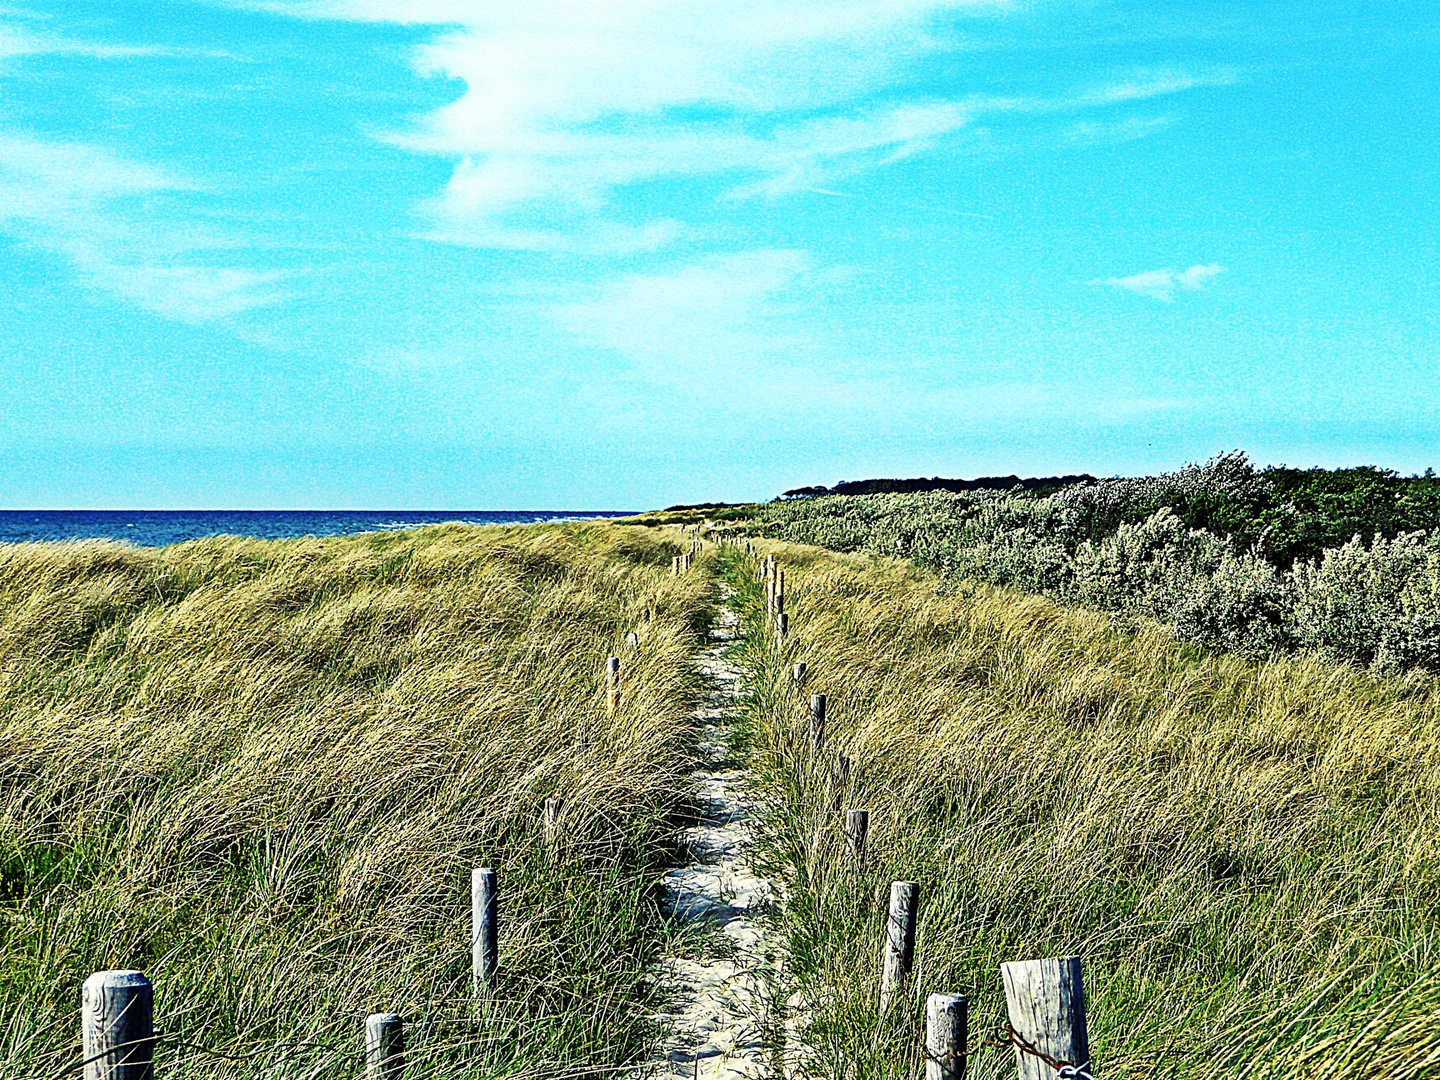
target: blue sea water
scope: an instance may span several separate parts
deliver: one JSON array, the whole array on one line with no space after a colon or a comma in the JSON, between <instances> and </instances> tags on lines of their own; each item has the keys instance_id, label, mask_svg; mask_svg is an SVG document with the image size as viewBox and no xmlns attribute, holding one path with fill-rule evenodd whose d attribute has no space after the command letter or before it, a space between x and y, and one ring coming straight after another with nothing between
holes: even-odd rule
<instances>
[{"instance_id":1,"label":"blue sea water","mask_svg":"<svg viewBox=\"0 0 1440 1080\"><path fill-rule=\"evenodd\" d=\"M388 511L103 510L0 510L0 542L53 541L98 538L119 540L138 546L159 546L215 535L235 535L266 539L338 535L409 528L445 522L473 524L527 524L560 521L580 521L629 515L633 511L466 511L462 510Z\"/></svg>"}]
</instances>

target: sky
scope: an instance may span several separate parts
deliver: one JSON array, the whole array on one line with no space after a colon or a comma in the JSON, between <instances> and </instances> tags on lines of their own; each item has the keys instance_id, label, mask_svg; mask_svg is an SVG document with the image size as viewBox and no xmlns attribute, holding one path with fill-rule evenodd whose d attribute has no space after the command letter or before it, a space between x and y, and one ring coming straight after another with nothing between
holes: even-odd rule
<instances>
[{"instance_id":1,"label":"sky","mask_svg":"<svg viewBox=\"0 0 1440 1080\"><path fill-rule=\"evenodd\" d=\"M1440 462L1440 6L1428 3L823 0L182 0L0 3L0 507L647 508L685 501L766 499L790 487L869 477L1148 473L1242 448L1261 464L1381 464L1409 474Z\"/></svg>"}]
</instances>

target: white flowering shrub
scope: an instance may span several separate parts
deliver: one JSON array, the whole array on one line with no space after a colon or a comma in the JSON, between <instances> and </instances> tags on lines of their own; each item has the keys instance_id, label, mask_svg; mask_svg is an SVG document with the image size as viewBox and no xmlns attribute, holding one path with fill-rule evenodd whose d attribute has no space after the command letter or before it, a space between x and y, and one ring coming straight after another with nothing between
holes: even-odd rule
<instances>
[{"instance_id":1,"label":"white flowering shrub","mask_svg":"<svg viewBox=\"0 0 1440 1080\"><path fill-rule=\"evenodd\" d=\"M1266 482L1241 455L1228 455L1164 476L1112 480L1064 489L1047 497L989 491L913 493L823 497L770 504L760 521L764 533L839 550L905 557L953 579L972 579L1045 594L1066 602L1159 618L1180 638L1208 647L1260 657L1295 648L1309 648L1386 673L1418 666L1440 671L1440 534L1412 533L1364 544L1359 538L1286 571L1262 558L1263 530L1253 547L1238 551L1234 540L1187 524L1171 506L1183 506L1193 518L1204 518L1211 508L1262 506L1267 498Z\"/></svg>"},{"instance_id":2,"label":"white flowering shrub","mask_svg":"<svg viewBox=\"0 0 1440 1080\"><path fill-rule=\"evenodd\" d=\"M1357 536L1341 547L1327 551L1317 563L1301 563L1294 572L1294 630L1299 643L1337 657L1355 660L1381 671L1396 671L1417 665L1440 670L1440 537L1411 533L1388 540L1377 536L1367 548Z\"/></svg>"}]
</instances>

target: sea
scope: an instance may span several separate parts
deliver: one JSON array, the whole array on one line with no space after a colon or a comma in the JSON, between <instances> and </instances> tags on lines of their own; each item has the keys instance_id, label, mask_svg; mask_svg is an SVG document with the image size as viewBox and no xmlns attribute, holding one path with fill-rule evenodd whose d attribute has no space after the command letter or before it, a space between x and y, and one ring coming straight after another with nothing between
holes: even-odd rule
<instances>
[{"instance_id":1,"label":"sea","mask_svg":"<svg viewBox=\"0 0 1440 1080\"><path fill-rule=\"evenodd\" d=\"M453 522L475 525L522 524L580 521L626 516L635 511L615 510L527 510L523 511L419 510L395 511L385 510L0 510L0 543L110 539L148 548L217 535L234 535L265 539L342 535L413 528L425 525Z\"/></svg>"}]
</instances>

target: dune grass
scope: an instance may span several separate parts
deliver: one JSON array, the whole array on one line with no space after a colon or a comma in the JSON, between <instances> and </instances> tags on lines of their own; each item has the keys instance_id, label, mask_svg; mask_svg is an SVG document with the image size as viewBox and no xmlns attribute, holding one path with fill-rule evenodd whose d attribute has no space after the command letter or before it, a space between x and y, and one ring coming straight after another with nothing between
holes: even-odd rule
<instances>
[{"instance_id":1,"label":"dune grass","mask_svg":"<svg viewBox=\"0 0 1440 1080\"><path fill-rule=\"evenodd\" d=\"M708 580L668 574L677 545L651 530L594 525L505 529L446 527L356 537L269 542L222 538L148 550L106 543L0 546L0 1075L56 1077L77 1060L79 986L93 969L141 967L155 982L160 1077L349 1077L358 1073L364 1014L392 1009L406 1016L412 1077L587 1075L639 1059L653 1034L644 1016L654 1007L646 971L670 933L658 911L657 882L690 806L691 711L699 689L690 659L711 612ZM493 998L478 1010L469 999L469 871L483 864L500 872L501 973ZM610 654L623 657L624 702L617 717L605 716L602 668ZM548 850L538 824L545 798L564 800L560 842Z\"/></svg>"},{"instance_id":2,"label":"dune grass","mask_svg":"<svg viewBox=\"0 0 1440 1080\"><path fill-rule=\"evenodd\" d=\"M787 568L791 639L782 646L766 626L752 560L729 548L724 562L749 628L742 659L753 675L748 735L766 813L762 850L791 888L782 921L790 952L790 977L808 1005L802 1055L810 1072L857 1079L918 1074L922 1001L931 991L969 994L972 1032L1005 1019L1001 962L1075 953L1084 956L1097 1077L1411 1078L1440 1075L1440 692L1433 676L1376 678L1340 664L1296 658L1259 663L1183 645L1155 623L1121 633L1108 616L993 587L965 586L946 595L932 575L900 562L769 543ZM877 1016L878 967L888 883L899 878L921 882L917 968L909 997L888 1016ZM818 757L809 749L805 704L789 682L794 660L810 665L809 690L828 694L830 740ZM843 807L871 810L870 863L858 872L843 853ZM981 1050L971 1062L975 1079L1015 1074L1010 1051ZM855 772L835 811L830 776L837 750L855 758Z\"/></svg>"}]
</instances>

